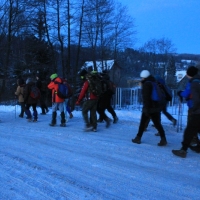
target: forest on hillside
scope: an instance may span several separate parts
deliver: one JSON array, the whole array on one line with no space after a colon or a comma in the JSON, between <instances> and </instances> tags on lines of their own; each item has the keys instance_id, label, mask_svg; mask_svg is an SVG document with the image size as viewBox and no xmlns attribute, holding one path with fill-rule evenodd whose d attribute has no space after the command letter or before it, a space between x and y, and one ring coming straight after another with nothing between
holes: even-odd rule
<instances>
[{"instance_id":1,"label":"forest on hillside","mask_svg":"<svg viewBox=\"0 0 200 200\"><path fill-rule=\"evenodd\" d=\"M86 61L93 61L95 71L96 67L96 61L101 61L111 59L115 60L121 68L121 77L125 80L133 74L133 77L139 75L140 71L144 68L149 70L153 73L159 73L162 77L167 70L169 75L174 75L176 70L175 63L183 59L188 59L200 62L200 55L177 55L175 47L170 39L164 38L152 39L148 41L139 49L135 49L134 46L137 40L137 29L134 23L134 19L128 15L127 8L114 0L76 0L72 1L68 0L2 0L0 4L0 101L13 98L13 92L16 88L16 79L21 76L25 78L39 74L44 79L48 79L49 75L56 72L61 76L67 78L72 85L76 88L79 83L77 73ZM123 81L118 85L123 87ZM107 67L102 65L102 69Z\"/></svg>"}]
</instances>

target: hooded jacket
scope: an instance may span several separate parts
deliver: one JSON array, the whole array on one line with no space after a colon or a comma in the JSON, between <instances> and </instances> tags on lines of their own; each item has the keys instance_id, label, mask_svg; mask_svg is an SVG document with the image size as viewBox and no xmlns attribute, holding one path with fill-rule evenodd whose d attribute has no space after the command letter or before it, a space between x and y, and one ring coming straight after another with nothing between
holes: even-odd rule
<instances>
[{"instance_id":1,"label":"hooded jacket","mask_svg":"<svg viewBox=\"0 0 200 200\"><path fill-rule=\"evenodd\" d=\"M52 102L59 103L65 102L64 101L64 99L63 99L59 97L58 97L57 93L58 89L58 84L55 82L61 83L62 83L62 82L61 78L58 77L56 78L49 83L47 87L51 90L52 90Z\"/></svg>"}]
</instances>

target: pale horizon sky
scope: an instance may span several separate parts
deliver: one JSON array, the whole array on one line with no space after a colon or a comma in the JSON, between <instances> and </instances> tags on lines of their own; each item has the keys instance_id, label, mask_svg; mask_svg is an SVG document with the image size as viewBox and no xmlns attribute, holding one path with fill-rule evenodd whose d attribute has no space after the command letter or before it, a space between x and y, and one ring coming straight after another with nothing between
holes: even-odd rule
<instances>
[{"instance_id":1,"label":"pale horizon sky","mask_svg":"<svg viewBox=\"0 0 200 200\"><path fill-rule=\"evenodd\" d=\"M171 40L177 50L177 53L183 53L200 54L200 1L198 0L149 0L117 0L123 5L128 7L129 13L134 19L135 24L135 28L137 32L137 42L135 48L140 47L146 42L154 38L159 39L164 37Z\"/></svg>"}]
</instances>

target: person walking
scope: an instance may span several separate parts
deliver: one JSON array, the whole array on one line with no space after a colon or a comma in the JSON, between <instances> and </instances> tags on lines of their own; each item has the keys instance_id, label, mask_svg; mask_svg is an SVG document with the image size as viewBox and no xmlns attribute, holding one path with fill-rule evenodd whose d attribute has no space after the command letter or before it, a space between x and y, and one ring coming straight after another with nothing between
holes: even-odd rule
<instances>
[{"instance_id":1,"label":"person walking","mask_svg":"<svg viewBox=\"0 0 200 200\"><path fill-rule=\"evenodd\" d=\"M96 114L98 98L93 92L89 82L86 77L87 77L87 73L88 74L86 70L82 70L79 74L80 75L82 80L84 80L84 83L80 93L76 102L76 105L80 105L81 102L84 98L84 101L82 107L82 114L85 124L85 131L89 131L91 130L95 132L97 131L97 114ZM90 119L88 116L89 112L90 114ZM92 71L91 73L93 73Z\"/></svg>"},{"instance_id":2,"label":"person walking","mask_svg":"<svg viewBox=\"0 0 200 200\"><path fill-rule=\"evenodd\" d=\"M102 77L103 86L104 84L106 88L104 88L105 91L103 93L100 97L98 103L97 107L97 111L99 114L99 119L96 121L101 122L106 121L106 127L109 127L111 119L105 114L105 110L107 109L107 111L111 114L113 118L113 122L114 124L117 123L118 119L118 118L115 111L114 110L111 104L112 97L115 91L114 92L111 84L115 84L110 80L110 78L107 71L105 69L101 75ZM114 89L116 89L115 87Z\"/></svg>"},{"instance_id":3,"label":"person walking","mask_svg":"<svg viewBox=\"0 0 200 200\"><path fill-rule=\"evenodd\" d=\"M144 132L146 128L146 124L150 118L152 120L156 128L160 134L160 139L161 137L160 143L159 141L158 146L163 146L167 145L167 141L166 139L165 132L161 123L161 111L162 107L159 102L152 100L151 95L152 97L153 86L152 82L156 82L155 78L152 76L148 70L144 70L140 73L140 77L142 78L141 84L142 82L142 93L143 105L141 118L139 127L138 132L136 136L132 141L134 143L140 144L143 133Z\"/></svg>"},{"instance_id":4,"label":"person walking","mask_svg":"<svg viewBox=\"0 0 200 200\"><path fill-rule=\"evenodd\" d=\"M47 87L52 91L52 120L50 124L48 125L53 126L55 126L56 125L57 111L59 109L61 117L61 122L60 126L63 127L67 126L66 125L66 122L64 110L64 99L60 98L57 94L58 88L58 83L62 83L62 81L60 77L55 73L50 76L51 81L48 85Z\"/></svg>"},{"instance_id":5,"label":"person walking","mask_svg":"<svg viewBox=\"0 0 200 200\"><path fill-rule=\"evenodd\" d=\"M35 84L34 80L32 78L28 78L26 81L26 84L24 88L24 98L25 108L25 112L27 116L27 119L29 122L34 121L32 122L37 122L38 118L38 113L36 108L38 100L37 98L32 98L31 95L31 91L32 89L31 88L36 85ZM30 107L32 107L33 111L33 117L31 112L31 110L30 112Z\"/></svg>"},{"instance_id":6,"label":"person walking","mask_svg":"<svg viewBox=\"0 0 200 200\"><path fill-rule=\"evenodd\" d=\"M40 99L39 100L40 106L42 111L41 114L44 115L49 112L49 110L45 103L46 99L47 86L44 81L42 81L39 75L36 75L36 81L37 79L36 84L36 85L40 91L41 95Z\"/></svg>"},{"instance_id":7,"label":"person walking","mask_svg":"<svg viewBox=\"0 0 200 200\"><path fill-rule=\"evenodd\" d=\"M189 78L189 82L187 85L187 91L181 92L177 92L180 96L188 98L187 105L188 103L189 110L188 114L187 125L184 131L182 145L181 149L177 150L172 150L173 154L180 157L185 158L187 154L187 150L190 146L191 142L195 136L196 136L200 129L200 75L198 74L198 70L199 69L194 66L190 66L187 70L187 77ZM191 147L192 151L196 149ZM189 96L186 97L186 92ZM198 148L198 143L197 146Z\"/></svg>"},{"instance_id":8,"label":"person walking","mask_svg":"<svg viewBox=\"0 0 200 200\"><path fill-rule=\"evenodd\" d=\"M24 95L24 89L25 83L24 79L20 78L18 79L17 80L17 86L18 84L16 91L15 90L15 95L19 96L18 97L18 101L20 105L21 109L19 116L19 117L23 118L25 111Z\"/></svg>"}]
</instances>

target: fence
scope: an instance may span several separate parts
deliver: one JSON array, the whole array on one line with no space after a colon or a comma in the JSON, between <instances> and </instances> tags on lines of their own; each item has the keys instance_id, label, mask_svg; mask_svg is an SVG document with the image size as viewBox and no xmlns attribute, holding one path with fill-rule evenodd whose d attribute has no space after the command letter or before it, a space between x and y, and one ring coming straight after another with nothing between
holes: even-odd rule
<instances>
[{"instance_id":1,"label":"fence","mask_svg":"<svg viewBox=\"0 0 200 200\"><path fill-rule=\"evenodd\" d=\"M126 109L141 110L142 108L142 103L141 88L137 87L139 88L118 88L116 89L116 93L113 97L113 101L112 104L115 109ZM173 97L171 102L168 105L168 110L172 115L176 115L178 114L179 104L179 98L176 90L172 90ZM187 106L184 101L184 104L183 102L182 107L183 111L186 110L187 110ZM182 112L184 113L186 112Z\"/></svg>"}]
</instances>

